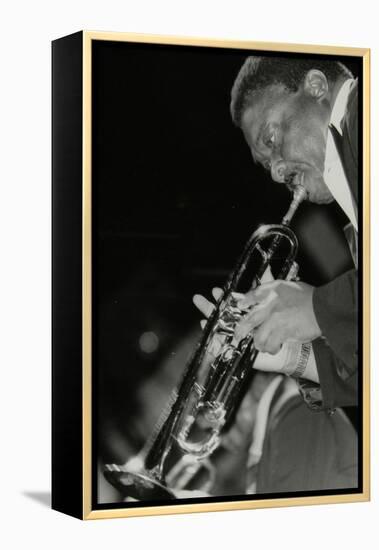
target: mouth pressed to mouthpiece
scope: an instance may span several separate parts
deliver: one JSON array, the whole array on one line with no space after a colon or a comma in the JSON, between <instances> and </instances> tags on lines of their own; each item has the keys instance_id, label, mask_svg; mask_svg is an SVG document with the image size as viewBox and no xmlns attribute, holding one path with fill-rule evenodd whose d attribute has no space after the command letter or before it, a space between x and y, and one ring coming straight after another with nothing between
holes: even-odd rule
<instances>
[{"instance_id":1,"label":"mouth pressed to mouthpiece","mask_svg":"<svg viewBox=\"0 0 379 550\"><path fill-rule=\"evenodd\" d=\"M290 192L293 193L298 189L301 187L303 191L303 195L305 192L305 198L309 197L308 196L308 192L304 187L304 172L294 171L293 171L287 175L285 179L285 184Z\"/></svg>"},{"instance_id":2,"label":"mouth pressed to mouthpiece","mask_svg":"<svg viewBox=\"0 0 379 550\"><path fill-rule=\"evenodd\" d=\"M304 172L302 171L297 170L293 170L286 175L284 180L285 184L286 184L292 187L297 187L295 186L301 185L304 179Z\"/></svg>"},{"instance_id":3,"label":"mouth pressed to mouthpiece","mask_svg":"<svg viewBox=\"0 0 379 550\"><path fill-rule=\"evenodd\" d=\"M284 178L284 183L287 185L293 185L296 175L297 177L297 172L292 172L287 174L286 174Z\"/></svg>"}]
</instances>

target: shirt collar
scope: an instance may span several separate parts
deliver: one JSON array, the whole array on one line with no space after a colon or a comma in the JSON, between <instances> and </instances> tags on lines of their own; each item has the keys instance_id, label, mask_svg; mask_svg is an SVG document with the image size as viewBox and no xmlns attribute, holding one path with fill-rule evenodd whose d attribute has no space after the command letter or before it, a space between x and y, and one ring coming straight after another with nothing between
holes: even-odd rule
<instances>
[{"instance_id":1,"label":"shirt collar","mask_svg":"<svg viewBox=\"0 0 379 550\"><path fill-rule=\"evenodd\" d=\"M351 88L354 82L354 79L347 79L343 84L340 89L337 95L332 111L330 119L330 124L334 126L342 136L342 130L341 126L347 107L347 105Z\"/></svg>"},{"instance_id":2,"label":"shirt collar","mask_svg":"<svg viewBox=\"0 0 379 550\"><path fill-rule=\"evenodd\" d=\"M329 131L326 145L326 149L324 171L324 181L331 192L334 198L344 211L357 231L357 220L354 205L348 183L346 177L331 131ZM330 124L334 126L338 132L342 134L341 124L346 112L349 94L355 79L348 79L343 84L338 93L331 113Z\"/></svg>"}]
</instances>

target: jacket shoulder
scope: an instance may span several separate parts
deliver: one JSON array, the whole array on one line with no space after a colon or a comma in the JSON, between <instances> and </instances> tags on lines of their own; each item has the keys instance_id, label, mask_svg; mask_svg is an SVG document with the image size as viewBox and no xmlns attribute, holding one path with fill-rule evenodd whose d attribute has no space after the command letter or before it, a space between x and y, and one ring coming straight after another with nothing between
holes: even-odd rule
<instances>
[{"instance_id":1,"label":"jacket shoulder","mask_svg":"<svg viewBox=\"0 0 379 550\"><path fill-rule=\"evenodd\" d=\"M358 80L355 80L353 84L350 92L346 110L342 124L343 132L349 140L352 153L356 156L358 149L358 117L359 103Z\"/></svg>"}]
</instances>

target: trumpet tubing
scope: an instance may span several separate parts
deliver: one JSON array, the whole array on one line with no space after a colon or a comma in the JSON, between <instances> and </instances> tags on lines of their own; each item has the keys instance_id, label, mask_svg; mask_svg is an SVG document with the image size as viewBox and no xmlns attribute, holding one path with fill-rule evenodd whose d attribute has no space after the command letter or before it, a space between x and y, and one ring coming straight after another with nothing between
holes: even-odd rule
<instances>
[{"instance_id":1,"label":"trumpet tubing","mask_svg":"<svg viewBox=\"0 0 379 550\"><path fill-rule=\"evenodd\" d=\"M186 368L180 385L173 395L172 402L159 423L152 437L139 456L138 468L131 467L130 462L123 466L107 465L104 473L108 480L126 495L141 499L162 498L175 498L175 493L200 465L209 463L208 459L220 444L222 435L232 424L236 412L250 384L257 352L252 334L237 341L235 334L235 327L247 312L238 306L239 298L251 288L260 284L267 269L278 261L277 279L294 279L297 274L297 265L295 261L298 245L296 236L288 226L301 201L305 198L306 192L302 186L297 186L289 209L280 224L262 225L253 233L226 284L222 295L206 324L201 339ZM174 448L181 458L175 466L175 476L168 471L168 457Z\"/></svg>"}]
</instances>

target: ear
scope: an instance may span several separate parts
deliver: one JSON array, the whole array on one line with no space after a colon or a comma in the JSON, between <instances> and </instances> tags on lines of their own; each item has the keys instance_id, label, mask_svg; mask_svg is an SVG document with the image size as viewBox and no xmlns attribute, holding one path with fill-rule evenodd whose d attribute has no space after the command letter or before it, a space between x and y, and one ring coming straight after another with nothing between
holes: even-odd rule
<instances>
[{"instance_id":1,"label":"ear","mask_svg":"<svg viewBox=\"0 0 379 550\"><path fill-rule=\"evenodd\" d=\"M306 75L304 79L304 91L315 99L318 100L324 99L328 92L329 88L328 81L324 73L316 69L311 69Z\"/></svg>"}]
</instances>

